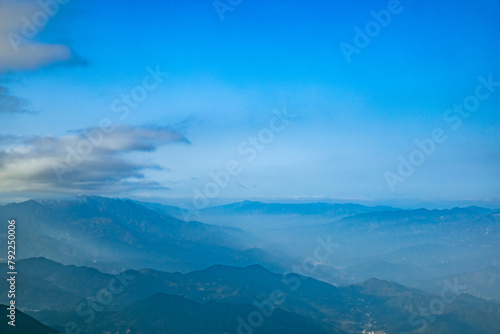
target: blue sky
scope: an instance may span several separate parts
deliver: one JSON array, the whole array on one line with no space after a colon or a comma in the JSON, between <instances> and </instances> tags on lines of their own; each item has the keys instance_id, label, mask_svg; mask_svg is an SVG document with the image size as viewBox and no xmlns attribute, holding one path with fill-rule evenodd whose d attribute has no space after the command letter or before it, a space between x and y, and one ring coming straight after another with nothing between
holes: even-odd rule
<instances>
[{"instance_id":1,"label":"blue sky","mask_svg":"<svg viewBox=\"0 0 500 334\"><path fill-rule=\"evenodd\" d=\"M30 20L42 10L38 1L1 1L0 84L0 183L4 200L75 193L144 198L190 198L199 193L213 201L217 198L328 198L381 201L400 200L437 201L472 200L500 204L500 146L499 125L500 87L488 95L455 130L456 122L445 121L446 110L474 95L481 78L500 81L499 1L439 3L431 1L350 1L242 1L220 17L212 1L71 1L62 5L34 37L24 39L19 54L12 51L9 35L23 36L23 16ZM347 61L340 47L342 42L355 46L356 26L362 30L374 19L372 12L386 11L392 6L397 9L386 26L373 33L369 43ZM407 176L398 175L400 156L407 160L417 148L415 141L429 139L436 128L442 129L446 138ZM287 126L258 150L254 159L240 152L250 147L248 139L266 130L276 114L286 115ZM98 133L104 119L116 126L73 165L67 165L68 148L76 150L87 132ZM115 110L125 105L121 98L140 88L151 71L166 73L126 115ZM217 184L209 174L224 172L229 161L236 161L242 170Z\"/></svg>"}]
</instances>

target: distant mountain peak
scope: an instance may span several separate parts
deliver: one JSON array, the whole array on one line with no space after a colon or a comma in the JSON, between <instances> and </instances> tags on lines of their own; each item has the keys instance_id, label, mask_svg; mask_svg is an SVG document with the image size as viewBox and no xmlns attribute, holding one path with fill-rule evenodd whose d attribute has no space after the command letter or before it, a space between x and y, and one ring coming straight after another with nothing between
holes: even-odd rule
<instances>
[{"instance_id":1,"label":"distant mountain peak","mask_svg":"<svg viewBox=\"0 0 500 334\"><path fill-rule=\"evenodd\" d=\"M43 206L38 202L32 199L28 200L23 202L17 203L8 204L10 205L17 206L17 207L34 208L38 208L38 207L42 208Z\"/></svg>"},{"instance_id":2,"label":"distant mountain peak","mask_svg":"<svg viewBox=\"0 0 500 334\"><path fill-rule=\"evenodd\" d=\"M391 296L409 292L419 292L419 290L414 289L406 287L397 283L379 279L375 278L371 278L359 284L352 285L355 287L360 288L363 293L371 295L384 296Z\"/></svg>"}]
</instances>

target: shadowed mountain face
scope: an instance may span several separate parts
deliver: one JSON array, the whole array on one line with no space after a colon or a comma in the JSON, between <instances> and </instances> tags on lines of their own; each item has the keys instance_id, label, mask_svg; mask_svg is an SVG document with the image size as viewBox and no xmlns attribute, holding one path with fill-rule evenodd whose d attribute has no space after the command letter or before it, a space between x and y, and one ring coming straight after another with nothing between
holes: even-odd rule
<instances>
[{"instance_id":1,"label":"shadowed mountain face","mask_svg":"<svg viewBox=\"0 0 500 334\"><path fill-rule=\"evenodd\" d=\"M311 333L324 334L341 332L334 329L328 329L325 325L304 317L280 309L274 310L266 317L260 315L249 321L245 315L258 314L258 309L252 305L242 304L225 304L212 301L205 304L200 304L182 297L167 295L159 293L143 300L134 303L119 312L106 314L99 318L94 326L90 325L87 331L91 333L101 333L119 331L125 333L129 330L134 333L154 334L173 333L185 334L198 333L216 334L244 332L251 332L265 334L283 333L306 334Z\"/></svg>"},{"instance_id":2,"label":"shadowed mountain face","mask_svg":"<svg viewBox=\"0 0 500 334\"><path fill-rule=\"evenodd\" d=\"M215 263L238 265L261 263L276 268L277 260L269 254L252 246L254 238L239 229L209 225L193 221L187 222L155 212L132 202L98 197L81 197L75 200L63 201L30 201L0 207L0 219L5 220L15 217L18 222L18 241L24 245L19 251L18 258L37 256L45 256L62 262L94 266L104 270L119 270L125 267L133 268L152 267L160 269L187 271L202 268Z\"/></svg>"},{"instance_id":3,"label":"shadowed mountain face","mask_svg":"<svg viewBox=\"0 0 500 334\"><path fill-rule=\"evenodd\" d=\"M15 327L8 324L6 315L8 314L7 305L0 304L0 308L2 311L2 321L0 321L0 333L19 334L61 334L61 333L49 327L44 325L37 320L26 314L16 309L16 314Z\"/></svg>"},{"instance_id":4,"label":"shadowed mountain face","mask_svg":"<svg viewBox=\"0 0 500 334\"><path fill-rule=\"evenodd\" d=\"M29 300L31 309L42 310L37 312L29 311L31 315L54 328L61 330L68 321L73 321L91 333L104 333L113 328L122 330L131 329L141 333L161 333L160 329L189 333L197 328L193 323L206 324L207 332L220 331L235 332L238 325L238 316L247 321L249 314L256 310L263 314L272 313L256 331L263 333L286 333L289 324L294 324L295 333L325 333L359 331L369 328L393 332L450 333L457 329L456 323L467 329L474 329L474 333L493 333L500 330L500 304L463 294L463 288L455 281L448 282L443 286L444 294L431 294L374 278L360 284L340 288L296 274L278 275L256 265L243 268L218 265L186 274L168 273L147 269L137 271L130 270L121 274L121 278L86 267L64 266L43 258L36 258L19 261L19 270L38 280L37 273L49 283L44 286L38 282L39 300L29 297L30 292L21 291L18 300L21 306ZM67 307L46 307L45 295L49 296L54 288L67 292ZM104 304L99 302L100 291L110 288L110 281L115 290ZM432 321L426 318L426 311L439 304L442 308L438 314L432 314ZM75 294L82 299L80 308L71 304ZM92 321L87 325L90 310L94 314Z\"/></svg>"},{"instance_id":5,"label":"shadowed mountain face","mask_svg":"<svg viewBox=\"0 0 500 334\"><path fill-rule=\"evenodd\" d=\"M398 284L376 279L371 279L365 282L345 288L355 293L359 293L367 297L371 305L370 311L373 319L377 319L377 324L386 324L383 329L390 333L406 332L415 333L459 333L463 334L470 333L497 333L500 329L500 303L494 303L465 294L460 294L465 287L460 285L456 281L446 281L438 295L429 294L419 290L407 288Z\"/></svg>"}]
</instances>

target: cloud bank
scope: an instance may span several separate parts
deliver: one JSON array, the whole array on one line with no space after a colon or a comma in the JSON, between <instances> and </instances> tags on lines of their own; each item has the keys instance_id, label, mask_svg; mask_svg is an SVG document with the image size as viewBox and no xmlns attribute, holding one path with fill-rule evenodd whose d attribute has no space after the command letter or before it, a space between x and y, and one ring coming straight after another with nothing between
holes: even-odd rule
<instances>
[{"instance_id":1,"label":"cloud bank","mask_svg":"<svg viewBox=\"0 0 500 334\"><path fill-rule=\"evenodd\" d=\"M117 193L131 191L137 189L163 189L162 185L145 179L144 172L149 169L161 170L165 168L144 159L134 159L134 154L153 151L162 145L174 143L190 143L183 135L172 129L165 127L116 125L107 129L99 128L90 128L76 131L71 134L59 137L51 136L36 136L32 137L6 136L0 137L0 192L7 193L68 193L72 194L91 193Z\"/></svg>"}]
</instances>

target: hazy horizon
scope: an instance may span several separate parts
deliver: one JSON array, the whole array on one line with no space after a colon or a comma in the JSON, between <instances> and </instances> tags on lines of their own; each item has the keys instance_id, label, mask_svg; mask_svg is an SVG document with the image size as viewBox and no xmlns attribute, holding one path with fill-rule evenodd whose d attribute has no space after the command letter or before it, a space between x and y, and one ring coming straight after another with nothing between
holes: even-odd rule
<instances>
[{"instance_id":1,"label":"hazy horizon","mask_svg":"<svg viewBox=\"0 0 500 334\"><path fill-rule=\"evenodd\" d=\"M286 197L278 198L270 197L236 198L220 198L210 199L209 204L202 208L207 208L249 201L252 202L271 203L290 204L309 204L318 203L341 204L358 204L371 207L380 206L384 206L391 207L396 209L411 210L417 209L440 210L456 208L463 208L475 206L495 210L500 209L500 204L492 201L477 201L473 200L451 201L427 201L406 199L398 200L380 200L376 201L364 199L359 199L312 197L303 198L299 197ZM192 197L168 198L155 197L151 198L119 196L105 196L81 194L77 195L39 195L30 197L7 200L0 200L0 205L5 205L13 203L19 203L31 200L75 200L83 196L95 196L115 199L127 200L131 200L148 203L156 203L164 205L176 206L182 209L188 208L192 208Z\"/></svg>"}]
</instances>

